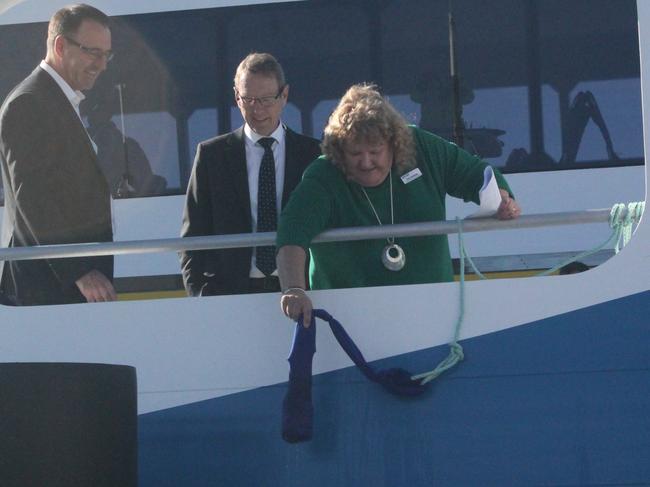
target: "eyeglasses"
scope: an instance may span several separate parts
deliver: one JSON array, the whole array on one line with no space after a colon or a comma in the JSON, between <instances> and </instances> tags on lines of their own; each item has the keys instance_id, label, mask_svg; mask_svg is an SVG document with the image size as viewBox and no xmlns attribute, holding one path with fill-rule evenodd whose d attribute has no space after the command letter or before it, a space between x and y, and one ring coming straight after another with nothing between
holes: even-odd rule
<instances>
[{"instance_id":1,"label":"eyeglasses","mask_svg":"<svg viewBox=\"0 0 650 487\"><path fill-rule=\"evenodd\" d=\"M63 37L69 42L80 49L81 51L97 60L105 59L107 63L111 61L114 57L113 51L105 51L101 49L97 48L93 48L87 47L79 43L73 39L69 37L64 35Z\"/></svg>"},{"instance_id":2,"label":"eyeglasses","mask_svg":"<svg viewBox=\"0 0 650 487\"><path fill-rule=\"evenodd\" d=\"M276 95L267 96L263 97L249 97L240 95L236 88L235 89L236 96L246 105L251 106L256 102L263 107L269 107L275 104L282 94L285 86L281 87Z\"/></svg>"}]
</instances>

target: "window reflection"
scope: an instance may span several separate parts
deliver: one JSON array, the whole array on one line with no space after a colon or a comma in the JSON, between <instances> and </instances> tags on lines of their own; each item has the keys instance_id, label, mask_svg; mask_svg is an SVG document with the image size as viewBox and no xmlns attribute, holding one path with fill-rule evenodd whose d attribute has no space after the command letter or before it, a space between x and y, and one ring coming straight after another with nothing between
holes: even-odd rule
<instances>
[{"instance_id":1,"label":"window reflection","mask_svg":"<svg viewBox=\"0 0 650 487\"><path fill-rule=\"evenodd\" d=\"M197 142L241 126L242 120L231 94L232 74L239 59L252 50L270 50L282 61L292 84L290 101L283 119L292 129L320 138L328 116L342 92L354 82L369 81L377 83L409 121L445 137L451 137L451 86L448 79L449 51L446 22L446 0L392 0L378 4L361 0L352 4L337 1L324 6L303 2L262 6L242 6L232 10L215 8L207 12L146 14L116 18L115 48L120 54L89 95L89 99L112 99L112 114L97 114L99 127L89 127L99 142L101 159L113 189L124 176L125 152L131 160L133 196L183 193ZM467 148L510 172L575 167L639 164L643 159L635 4L632 0L616 2L589 0L534 2L536 9L526 9L522 0L493 0L467 9L457 6L457 52L461 77L460 94L466 128ZM16 43L17 38L38 39L44 35L46 24L0 26L0 51L10 62L0 76L0 94L2 98L42 58L41 42ZM570 108L581 92L592 94L611 139L609 151L599 124ZM117 82L128 86L125 114L126 149L119 142L122 130L113 90ZM190 57L177 41L180 37L198 47ZM605 30L612 43L593 43L589 39ZM537 40L526 36L532 24L540 28ZM315 28L324 30L317 47L312 43ZM529 105L539 92L541 110ZM218 26L224 24L223 38L218 35ZM484 22L488 18L499 18L499 22ZM544 152L531 156L533 149Z\"/></svg>"},{"instance_id":2,"label":"window reflection","mask_svg":"<svg viewBox=\"0 0 650 487\"><path fill-rule=\"evenodd\" d=\"M555 161L559 161L562 156L562 132L561 119L560 98L558 93L552 86L546 84L542 86L543 125L544 139L546 153Z\"/></svg>"},{"instance_id":3,"label":"window reflection","mask_svg":"<svg viewBox=\"0 0 650 487\"><path fill-rule=\"evenodd\" d=\"M190 160L193 161L198 143L213 137L219 133L218 128L218 111L214 108L203 109L195 110L189 118L188 122L189 140Z\"/></svg>"},{"instance_id":4,"label":"window reflection","mask_svg":"<svg viewBox=\"0 0 650 487\"><path fill-rule=\"evenodd\" d=\"M409 124L413 124L417 125L420 124L421 114L421 109L420 104L414 102L409 94L388 94L388 98L395 108L402 114Z\"/></svg>"},{"instance_id":5,"label":"window reflection","mask_svg":"<svg viewBox=\"0 0 650 487\"><path fill-rule=\"evenodd\" d=\"M472 102L465 106L463 115L466 126L466 145L468 149L486 159L492 164L500 167L505 166L512 155L522 150L530 153L530 127L528 117L528 92L527 87L519 86L511 87L479 89L474 90L474 98Z\"/></svg>"},{"instance_id":6,"label":"window reflection","mask_svg":"<svg viewBox=\"0 0 650 487\"><path fill-rule=\"evenodd\" d=\"M176 121L168 112L150 112L148 113L137 113L125 115L125 128L127 134L132 134L137 140L148 160L153 173L165 179L167 189L180 191L180 170L178 160L178 145Z\"/></svg>"},{"instance_id":7,"label":"window reflection","mask_svg":"<svg viewBox=\"0 0 650 487\"><path fill-rule=\"evenodd\" d=\"M579 83L571 93L571 99L575 100L579 93L592 93L597 105L605 127L611 138L611 144L616 158L621 159L643 157L642 117L639 110L629 110L633 106L641 107L639 83L638 78L613 80L593 81ZM608 159L613 159L609 153L602 131L592 116L587 121L576 158L576 162L584 162Z\"/></svg>"},{"instance_id":8,"label":"window reflection","mask_svg":"<svg viewBox=\"0 0 650 487\"><path fill-rule=\"evenodd\" d=\"M133 115L125 116L123 128L121 124L121 118L117 116L111 117L111 112L102 105L97 105L87 113L87 129L97 148L97 156L100 167L107 181L113 197L118 198L163 194L167 186L167 179L159 174L155 174L147 154L139 141L129 135L127 119L132 119ZM142 140L143 134L139 131L135 131L138 137Z\"/></svg>"},{"instance_id":9,"label":"window reflection","mask_svg":"<svg viewBox=\"0 0 650 487\"><path fill-rule=\"evenodd\" d=\"M339 100L337 99L332 99L328 100L322 100L313 108L312 114L313 134L310 134L317 138L321 138L322 133L327 123L329 116L336 106Z\"/></svg>"}]
</instances>

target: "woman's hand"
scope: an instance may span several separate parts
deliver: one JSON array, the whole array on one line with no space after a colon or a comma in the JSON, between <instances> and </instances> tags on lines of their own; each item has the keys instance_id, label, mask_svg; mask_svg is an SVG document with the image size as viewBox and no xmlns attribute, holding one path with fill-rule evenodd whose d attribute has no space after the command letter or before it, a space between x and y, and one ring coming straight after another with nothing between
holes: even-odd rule
<instances>
[{"instance_id":1,"label":"woman's hand","mask_svg":"<svg viewBox=\"0 0 650 487\"><path fill-rule=\"evenodd\" d=\"M514 199L510 197L509 193L503 189L499 189L502 197L502 201L497 211L496 217L501 220L517 219L521 214L521 210L518 204Z\"/></svg>"},{"instance_id":2,"label":"woman's hand","mask_svg":"<svg viewBox=\"0 0 650 487\"><path fill-rule=\"evenodd\" d=\"M313 306L311 299L307 295L306 291L300 288L290 288L283 292L281 299L281 309L285 315L295 321L297 321L302 315L303 319L303 326L307 329L310 325Z\"/></svg>"},{"instance_id":3,"label":"woman's hand","mask_svg":"<svg viewBox=\"0 0 650 487\"><path fill-rule=\"evenodd\" d=\"M282 311L285 315L295 321L299 319L302 314L303 317L303 324L305 328L310 327L313 306L311 301L306 292L305 271L306 251L301 247L293 245L287 245L279 248L276 258L281 287L283 290L280 303Z\"/></svg>"}]
</instances>

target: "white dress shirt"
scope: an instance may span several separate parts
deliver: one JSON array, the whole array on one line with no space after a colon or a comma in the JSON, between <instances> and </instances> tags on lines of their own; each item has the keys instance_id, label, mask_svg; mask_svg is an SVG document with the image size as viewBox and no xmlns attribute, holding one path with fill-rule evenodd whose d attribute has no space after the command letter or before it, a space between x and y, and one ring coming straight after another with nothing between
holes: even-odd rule
<instances>
[{"instance_id":1,"label":"white dress shirt","mask_svg":"<svg viewBox=\"0 0 650 487\"><path fill-rule=\"evenodd\" d=\"M245 147L251 211L252 231L257 232L257 213L258 193L259 173L261 162L265 149L256 142L263 137L255 132L246 124L244 130ZM279 217L281 207L284 182L286 145L285 128L281 122L277 129L269 136L276 140L272 146L275 164L276 197L277 213ZM264 274L256 267L256 253L254 248L251 264L250 277L255 278L264 277ZM277 276L277 270L272 273Z\"/></svg>"},{"instance_id":2,"label":"white dress shirt","mask_svg":"<svg viewBox=\"0 0 650 487\"><path fill-rule=\"evenodd\" d=\"M79 104L85 99L85 95L80 90L73 90L70 86L55 69L43 60L42 59L39 66L51 76L61 89L70 102L83 125L83 122L80 115ZM91 144L97 154L97 146L90 136L86 132L91 143Z\"/></svg>"},{"instance_id":3,"label":"white dress shirt","mask_svg":"<svg viewBox=\"0 0 650 487\"><path fill-rule=\"evenodd\" d=\"M62 90L72 105L80 119L81 120L79 108L80 103L85 99L85 95L81 91L73 90L70 86L61 76L57 71L43 60L42 59L39 66L49 74L59 86Z\"/></svg>"}]
</instances>

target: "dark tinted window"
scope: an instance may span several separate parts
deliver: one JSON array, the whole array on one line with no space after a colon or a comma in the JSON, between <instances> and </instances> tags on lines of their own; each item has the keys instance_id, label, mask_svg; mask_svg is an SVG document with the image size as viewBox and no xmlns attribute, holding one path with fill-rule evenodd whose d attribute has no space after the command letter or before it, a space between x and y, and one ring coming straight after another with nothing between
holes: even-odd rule
<instances>
[{"instance_id":1,"label":"dark tinted window","mask_svg":"<svg viewBox=\"0 0 650 487\"><path fill-rule=\"evenodd\" d=\"M345 89L355 82L376 81L409 121L450 138L452 124L449 73L448 0L327 0L136 15L117 18L113 36L116 58L82 107L93 135L105 145L107 173L115 184L124 171L121 131L127 135L128 170L138 182L137 195L183 193L197 142L239 126L241 120L232 95L232 77L239 60L251 51L270 51L282 62L291 85L290 102L283 120L294 129L319 137L330 112ZM453 1L466 147L509 172L643 163L636 0L457 0ZM44 55L45 24L0 26L0 96L4 97L16 83L29 73ZM120 114L117 84L121 86L124 118Z\"/></svg>"}]
</instances>

